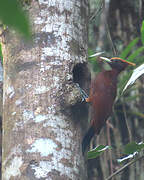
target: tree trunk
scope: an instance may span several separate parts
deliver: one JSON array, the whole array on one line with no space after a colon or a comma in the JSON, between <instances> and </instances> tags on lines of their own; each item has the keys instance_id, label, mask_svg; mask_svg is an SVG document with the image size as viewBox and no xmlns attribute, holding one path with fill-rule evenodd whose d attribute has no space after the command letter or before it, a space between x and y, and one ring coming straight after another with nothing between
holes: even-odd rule
<instances>
[{"instance_id":1,"label":"tree trunk","mask_svg":"<svg viewBox=\"0 0 144 180\"><path fill-rule=\"evenodd\" d=\"M3 106L3 73L2 62L1 64L2 60L0 57L0 62L1 60L0 65L0 180L1 180L1 172L2 158L2 120Z\"/></svg>"},{"instance_id":2,"label":"tree trunk","mask_svg":"<svg viewBox=\"0 0 144 180\"><path fill-rule=\"evenodd\" d=\"M87 58L87 28L88 6L87 1L75 0L46 0L44 1L32 1L29 10L33 32L33 42L29 43L16 36L15 32L6 32L2 38L2 45L4 61L4 76L3 125L3 131L2 180L14 179L21 180L47 179L49 180L54 179L55 180L86 179L86 172L84 162L81 151L81 141L88 114L86 105L80 102L80 94L74 82L79 82L81 87L85 89L88 81L88 72L86 60Z\"/></svg>"}]
</instances>

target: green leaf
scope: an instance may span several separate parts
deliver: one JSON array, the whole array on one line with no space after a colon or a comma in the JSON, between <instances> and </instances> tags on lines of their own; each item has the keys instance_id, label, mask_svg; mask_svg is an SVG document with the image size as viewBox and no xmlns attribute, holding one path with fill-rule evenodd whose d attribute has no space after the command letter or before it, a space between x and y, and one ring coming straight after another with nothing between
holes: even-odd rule
<instances>
[{"instance_id":1,"label":"green leaf","mask_svg":"<svg viewBox=\"0 0 144 180\"><path fill-rule=\"evenodd\" d=\"M121 163L129 159L130 159L134 158L137 154L137 152L134 153L126 156L125 156L119 159L116 160L118 161L116 162Z\"/></svg>"},{"instance_id":2,"label":"green leaf","mask_svg":"<svg viewBox=\"0 0 144 180\"><path fill-rule=\"evenodd\" d=\"M140 56L136 58L135 57L135 62L137 66L142 64L143 62L144 64L144 56L140 55L142 56Z\"/></svg>"},{"instance_id":3,"label":"green leaf","mask_svg":"<svg viewBox=\"0 0 144 180\"><path fill-rule=\"evenodd\" d=\"M14 28L18 31L22 33L25 37L30 38L30 34L31 35L29 26L28 19L20 6L17 0L0 0L0 19L2 22L2 23Z\"/></svg>"},{"instance_id":4,"label":"green leaf","mask_svg":"<svg viewBox=\"0 0 144 180\"><path fill-rule=\"evenodd\" d=\"M143 46L144 44L144 21L142 21L141 32L141 39Z\"/></svg>"},{"instance_id":5,"label":"green leaf","mask_svg":"<svg viewBox=\"0 0 144 180\"><path fill-rule=\"evenodd\" d=\"M88 56L92 56L90 55L94 54L94 51L89 48L88 49Z\"/></svg>"},{"instance_id":6,"label":"green leaf","mask_svg":"<svg viewBox=\"0 0 144 180\"><path fill-rule=\"evenodd\" d=\"M144 149L144 143L140 143L132 142L128 144L127 144L124 149L124 153L128 155L131 154L136 153L134 152L139 152Z\"/></svg>"},{"instance_id":7,"label":"green leaf","mask_svg":"<svg viewBox=\"0 0 144 180\"><path fill-rule=\"evenodd\" d=\"M126 84L130 77L131 77L132 73L130 70L129 72L127 72L120 77L120 82L119 80L118 87L119 93L121 96L122 91L124 88Z\"/></svg>"},{"instance_id":8,"label":"green leaf","mask_svg":"<svg viewBox=\"0 0 144 180\"><path fill-rule=\"evenodd\" d=\"M94 72L100 72L100 68L97 60L95 59L98 57L92 57L88 59L88 60L91 65ZM90 49L88 49L88 56L90 56L94 54L94 51Z\"/></svg>"},{"instance_id":9,"label":"green leaf","mask_svg":"<svg viewBox=\"0 0 144 180\"><path fill-rule=\"evenodd\" d=\"M137 100L135 99L141 96L137 94L138 95L134 95L126 96L125 99L126 102L133 101Z\"/></svg>"},{"instance_id":10,"label":"green leaf","mask_svg":"<svg viewBox=\"0 0 144 180\"><path fill-rule=\"evenodd\" d=\"M107 149L111 147L108 146L100 145L98 146L94 149L88 152L87 155L88 160L89 159L93 159L97 157Z\"/></svg>"},{"instance_id":11,"label":"green leaf","mask_svg":"<svg viewBox=\"0 0 144 180\"><path fill-rule=\"evenodd\" d=\"M137 116L139 116L139 117L144 119L144 113L138 112L136 112L132 111L133 114Z\"/></svg>"},{"instance_id":12,"label":"green leaf","mask_svg":"<svg viewBox=\"0 0 144 180\"><path fill-rule=\"evenodd\" d=\"M138 37L136 38L130 42L127 46L122 52L120 55L121 58L125 59L135 45L138 43L139 39Z\"/></svg>"},{"instance_id":13,"label":"green leaf","mask_svg":"<svg viewBox=\"0 0 144 180\"><path fill-rule=\"evenodd\" d=\"M132 142L128 144L127 144L124 149L124 153L127 155L119 159L116 160L120 163L123 162L124 162L124 161L135 157L140 151L144 149L144 143L142 142L140 143Z\"/></svg>"},{"instance_id":14,"label":"green leaf","mask_svg":"<svg viewBox=\"0 0 144 180\"><path fill-rule=\"evenodd\" d=\"M130 78L125 86L123 90L123 92L130 86L134 84L137 79L144 74L144 64L142 64L135 69L134 70Z\"/></svg>"},{"instance_id":15,"label":"green leaf","mask_svg":"<svg viewBox=\"0 0 144 180\"><path fill-rule=\"evenodd\" d=\"M134 51L135 52L130 55L130 57L129 55L127 59L132 62L134 62L134 59L139 55L140 55L141 52L144 51L144 46L141 47Z\"/></svg>"}]
</instances>

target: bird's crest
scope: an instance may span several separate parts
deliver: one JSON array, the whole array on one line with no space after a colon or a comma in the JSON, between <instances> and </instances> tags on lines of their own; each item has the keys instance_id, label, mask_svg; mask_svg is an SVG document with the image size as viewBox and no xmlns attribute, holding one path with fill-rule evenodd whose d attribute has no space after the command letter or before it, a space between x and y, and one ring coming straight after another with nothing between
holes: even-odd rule
<instances>
[{"instance_id":1,"label":"bird's crest","mask_svg":"<svg viewBox=\"0 0 144 180\"><path fill-rule=\"evenodd\" d=\"M135 66L136 64L125 60L118 57L114 57L110 59L111 61L115 60L119 60L130 65Z\"/></svg>"}]
</instances>

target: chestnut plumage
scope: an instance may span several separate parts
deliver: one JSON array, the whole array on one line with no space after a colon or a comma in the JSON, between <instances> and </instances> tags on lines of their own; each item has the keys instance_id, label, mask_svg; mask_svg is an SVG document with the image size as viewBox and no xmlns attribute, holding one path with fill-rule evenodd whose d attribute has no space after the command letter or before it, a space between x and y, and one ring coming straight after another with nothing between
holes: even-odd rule
<instances>
[{"instance_id":1,"label":"chestnut plumage","mask_svg":"<svg viewBox=\"0 0 144 180\"><path fill-rule=\"evenodd\" d=\"M106 121L110 116L112 112L112 107L114 103L116 97L117 85L118 77L119 73L126 69L127 66L130 65L136 65L127 61L117 57L114 58L109 59L111 60L107 60L108 64L110 65L112 69L110 70L104 70L101 72L92 80L91 85L89 98L86 99L86 102L90 102L92 107L91 108L91 121L90 126L87 132L82 141L82 153L84 154L88 145L89 145L92 138L96 133L97 136L100 132L100 131L105 124Z\"/></svg>"}]
</instances>

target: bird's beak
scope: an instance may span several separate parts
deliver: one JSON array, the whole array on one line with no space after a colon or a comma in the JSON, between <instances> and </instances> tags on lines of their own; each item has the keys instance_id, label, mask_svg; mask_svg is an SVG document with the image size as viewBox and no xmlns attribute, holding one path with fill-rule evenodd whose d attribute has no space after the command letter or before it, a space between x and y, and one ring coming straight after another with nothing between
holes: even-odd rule
<instances>
[{"instance_id":1,"label":"bird's beak","mask_svg":"<svg viewBox=\"0 0 144 180\"><path fill-rule=\"evenodd\" d=\"M109 63L111 63L111 59L105 58L107 57L100 57L100 59L104 60Z\"/></svg>"},{"instance_id":2,"label":"bird's beak","mask_svg":"<svg viewBox=\"0 0 144 180\"><path fill-rule=\"evenodd\" d=\"M88 57L90 58L99 56L105 52L99 52L97 53L96 53Z\"/></svg>"}]
</instances>

